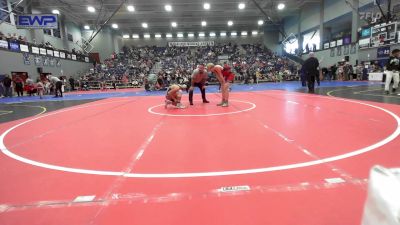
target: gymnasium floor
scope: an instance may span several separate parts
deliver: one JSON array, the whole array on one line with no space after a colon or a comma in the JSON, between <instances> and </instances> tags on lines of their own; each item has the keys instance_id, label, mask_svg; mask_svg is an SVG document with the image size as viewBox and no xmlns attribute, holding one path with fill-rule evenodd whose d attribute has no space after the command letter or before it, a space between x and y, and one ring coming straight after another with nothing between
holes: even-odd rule
<instances>
[{"instance_id":1,"label":"gymnasium floor","mask_svg":"<svg viewBox=\"0 0 400 225\"><path fill-rule=\"evenodd\" d=\"M345 225L360 224L370 168L377 164L387 167L399 167L400 163L400 117L400 95L382 95L382 84L366 82L323 82L316 95L309 95L296 81L278 84L235 85L231 94L231 107L222 108L215 105L221 98L214 85L207 88L210 104L195 102L194 106L184 110L163 109L163 92L145 92L140 89L100 92L81 92L66 94L63 100L48 97L42 100L32 97L0 99L0 176L0 225L33 225L89 225L167 224L182 225L294 225ZM187 94L183 100L187 105ZM197 93L195 100L201 99Z\"/></svg>"}]
</instances>

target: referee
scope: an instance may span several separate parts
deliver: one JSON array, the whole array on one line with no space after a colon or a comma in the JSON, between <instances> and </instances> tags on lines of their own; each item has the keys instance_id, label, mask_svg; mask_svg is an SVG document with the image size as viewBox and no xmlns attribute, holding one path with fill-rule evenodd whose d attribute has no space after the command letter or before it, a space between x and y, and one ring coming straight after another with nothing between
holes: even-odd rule
<instances>
[{"instance_id":1,"label":"referee","mask_svg":"<svg viewBox=\"0 0 400 225\"><path fill-rule=\"evenodd\" d=\"M200 89L202 96L203 103L209 103L206 98L205 87L205 83L208 78L208 76L206 72L205 73L205 68L204 64L200 64L197 69L194 70L191 77L189 92L189 99L190 105L193 105L193 93L194 87L198 87Z\"/></svg>"},{"instance_id":2,"label":"referee","mask_svg":"<svg viewBox=\"0 0 400 225\"><path fill-rule=\"evenodd\" d=\"M55 95L54 97L58 98L60 93L60 97L63 97L62 88L63 83L60 79L55 76L51 76L51 74L48 78L48 79L55 89Z\"/></svg>"},{"instance_id":3,"label":"referee","mask_svg":"<svg viewBox=\"0 0 400 225\"><path fill-rule=\"evenodd\" d=\"M311 93L315 93L314 87L315 85L315 81L316 79L319 84L319 62L317 58L315 56L314 52L310 52L309 54L309 58L305 61L302 68L304 69L304 71L307 81L309 91L307 92Z\"/></svg>"}]
</instances>

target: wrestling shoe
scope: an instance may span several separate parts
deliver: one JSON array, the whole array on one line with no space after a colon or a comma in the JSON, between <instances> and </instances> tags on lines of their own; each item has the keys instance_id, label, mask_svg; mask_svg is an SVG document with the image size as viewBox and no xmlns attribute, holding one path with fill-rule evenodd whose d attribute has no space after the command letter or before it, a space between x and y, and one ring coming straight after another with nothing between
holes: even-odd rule
<instances>
[{"instance_id":1,"label":"wrestling shoe","mask_svg":"<svg viewBox=\"0 0 400 225\"><path fill-rule=\"evenodd\" d=\"M221 106L225 103L223 102L219 103L218 102L217 106Z\"/></svg>"},{"instance_id":2,"label":"wrestling shoe","mask_svg":"<svg viewBox=\"0 0 400 225\"><path fill-rule=\"evenodd\" d=\"M397 89L396 88L392 88L392 93L395 94Z\"/></svg>"},{"instance_id":3,"label":"wrestling shoe","mask_svg":"<svg viewBox=\"0 0 400 225\"><path fill-rule=\"evenodd\" d=\"M389 91L385 91L384 93L385 95L389 95Z\"/></svg>"},{"instance_id":4,"label":"wrestling shoe","mask_svg":"<svg viewBox=\"0 0 400 225\"><path fill-rule=\"evenodd\" d=\"M170 103L171 105L171 101L167 100L165 100L165 105L164 106L166 110L168 106Z\"/></svg>"},{"instance_id":5,"label":"wrestling shoe","mask_svg":"<svg viewBox=\"0 0 400 225\"><path fill-rule=\"evenodd\" d=\"M193 102L190 102L190 105L193 105Z\"/></svg>"},{"instance_id":6,"label":"wrestling shoe","mask_svg":"<svg viewBox=\"0 0 400 225\"><path fill-rule=\"evenodd\" d=\"M177 110L178 109L183 109L187 107L184 105L179 103L179 104L176 105Z\"/></svg>"},{"instance_id":7,"label":"wrestling shoe","mask_svg":"<svg viewBox=\"0 0 400 225\"><path fill-rule=\"evenodd\" d=\"M209 103L209 101L207 100L203 100L203 103Z\"/></svg>"},{"instance_id":8,"label":"wrestling shoe","mask_svg":"<svg viewBox=\"0 0 400 225\"><path fill-rule=\"evenodd\" d=\"M228 102L224 102L221 106L222 107L228 107L229 106Z\"/></svg>"}]
</instances>

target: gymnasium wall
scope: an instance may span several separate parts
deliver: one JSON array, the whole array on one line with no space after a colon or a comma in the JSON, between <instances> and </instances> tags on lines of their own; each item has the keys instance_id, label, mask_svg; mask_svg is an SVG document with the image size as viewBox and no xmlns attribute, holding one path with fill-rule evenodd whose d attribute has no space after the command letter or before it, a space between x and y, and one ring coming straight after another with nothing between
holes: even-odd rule
<instances>
[{"instance_id":1,"label":"gymnasium wall","mask_svg":"<svg viewBox=\"0 0 400 225\"><path fill-rule=\"evenodd\" d=\"M301 20L300 18L301 24L301 31L306 31L312 28L319 26L320 22L320 5L318 2L317 4L313 3L307 3L309 4L305 4L303 9L301 13ZM295 25L297 29L297 22ZM299 21L300 20L296 21L299 22Z\"/></svg>"},{"instance_id":2,"label":"gymnasium wall","mask_svg":"<svg viewBox=\"0 0 400 225\"><path fill-rule=\"evenodd\" d=\"M15 26L9 23L5 22L3 22L0 26L0 30L3 34L7 35L8 33L12 35L15 33L16 33L18 37L20 35L27 37L28 41L31 41L32 39L31 32L29 30L23 29L16 29Z\"/></svg>"},{"instance_id":3,"label":"gymnasium wall","mask_svg":"<svg viewBox=\"0 0 400 225\"><path fill-rule=\"evenodd\" d=\"M69 33L72 35L73 39L73 41L72 42L68 41L68 49L71 50L74 48L76 49L80 49L80 48L76 43L78 40L80 44L81 42L82 37L81 28L75 24L71 22L66 22L65 26L66 28L67 33Z\"/></svg>"},{"instance_id":4,"label":"gymnasium wall","mask_svg":"<svg viewBox=\"0 0 400 225\"><path fill-rule=\"evenodd\" d=\"M284 18L283 26L285 31L287 34L288 35L292 33L296 35L298 32L298 21L299 23L298 15L294 15L289 17Z\"/></svg>"},{"instance_id":5,"label":"gymnasium wall","mask_svg":"<svg viewBox=\"0 0 400 225\"><path fill-rule=\"evenodd\" d=\"M51 46L52 44L54 48L59 49L65 49L69 51L72 49L66 49L69 47L65 46L64 47L63 40L60 38L58 38L51 35L44 34L44 42L47 43L45 42L50 42Z\"/></svg>"},{"instance_id":6,"label":"gymnasium wall","mask_svg":"<svg viewBox=\"0 0 400 225\"><path fill-rule=\"evenodd\" d=\"M37 67L33 60L33 56L31 55L30 65L25 65L23 59L23 54L21 53L12 52L8 51L0 50L0 74L9 74L13 71L18 72L27 72L31 78L36 79L39 75L37 72ZM70 60L60 59L61 63L61 67L52 67L46 66L48 67L39 66L43 68L43 72L47 73L51 73L54 75L58 76L62 74L66 76L72 76L77 77L79 73L84 73L94 66L90 63L79 62Z\"/></svg>"},{"instance_id":7,"label":"gymnasium wall","mask_svg":"<svg viewBox=\"0 0 400 225\"><path fill-rule=\"evenodd\" d=\"M298 33L298 22L301 22L301 32L307 31L312 28L319 27L320 23L320 13L322 12L321 8L320 3L307 3L302 7L301 18L299 19L299 15L295 15L291 17L286 18L283 25L287 34L293 33L296 34ZM328 22L344 15L351 12L352 8L343 0L323 0L324 4L323 11L324 16L323 21ZM359 0L359 8L366 8L367 6L372 4L373 0ZM348 1L351 3L354 1L350 0Z\"/></svg>"},{"instance_id":8,"label":"gymnasium wall","mask_svg":"<svg viewBox=\"0 0 400 225\"><path fill-rule=\"evenodd\" d=\"M266 29L264 30L263 39L263 45L267 47L274 52L277 52L278 54L282 54L282 48L280 43L279 45L279 39L280 35L278 31L273 29Z\"/></svg>"},{"instance_id":9,"label":"gymnasium wall","mask_svg":"<svg viewBox=\"0 0 400 225\"><path fill-rule=\"evenodd\" d=\"M39 29L38 30L16 29L15 25L5 22L0 25L0 31L7 35L9 32L12 36L15 33L26 37L28 42L32 42L33 44L33 39L35 39L37 43L45 42L49 41L55 48L60 49L64 49L70 51L74 48L79 49L79 47L75 44L76 40L81 40L81 34L80 27L73 23L66 23L65 28L68 33L72 34L74 40L73 42L69 41L63 41L64 37L58 38L51 35L44 34L43 30ZM65 38L67 38L66 36L65 34Z\"/></svg>"},{"instance_id":10,"label":"gymnasium wall","mask_svg":"<svg viewBox=\"0 0 400 225\"><path fill-rule=\"evenodd\" d=\"M118 37L118 35L114 35L112 30L109 28L104 28L104 29L100 31L91 43L93 45L93 49L92 52L94 52L99 53L100 57L101 62L105 59L110 58L111 54L116 51L115 47L116 47L113 39ZM82 35L87 41L92 34L92 30L85 30L83 32L82 30Z\"/></svg>"},{"instance_id":11,"label":"gymnasium wall","mask_svg":"<svg viewBox=\"0 0 400 225\"><path fill-rule=\"evenodd\" d=\"M343 0L324 0L324 22L327 22L336 18L352 11L351 7ZM353 2L350 0L349 0L349 2ZM365 2L369 2L368 1L365 1ZM370 2L372 2L373 1L369 1ZM361 5L361 0L360 3Z\"/></svg>"},{"instance_id":12,"label":"gymnasium wall","mask_svg":"<svg viewBox=\"0 0 400 225\"><path fill-rule=\"evenodd\" d=\"M335 56L333 57L330 56L331 52L331 50L329 49L315 52L315 56L320 60L320 65L321 67L325 67L330 66L344 60L345 56L346 55L337 56L337 50L335 47L334 52L335 50ZM359 54L359 50L357 46L357 50L355 54L348 54L349 58L350 56L350 60L349 62L353 65L355 64L357 59L358 59ZM305 54L301 57L305 60L309 57L308 54ZM343 53L343 48L342 51ZM376 55L376 50L375 53Z\"/></svg>"},{"instance_id":13,"label":"gymnasium wall","mask_svg":"<svg viewBox=\"0 0 400 225\"><path fill-rule=\"evenodd\" d=\"M215 41L215 43L227 43L231 42L231 43L240 45L243 44L262 44L272 50L276 52L281 53L281 47L279 43L279 34L277 30L264 30L264 33L260 33L254 36L249 32L248 36L242 36L230 37L229 36L223 37L198 37L188 38L190 37L182 38L157 38L157 39L153 37L149 39L139 38L141 39L122 39L122 46L167 46L168 42L183 41Z\"/></svg>"},{"instance_id":14,"label":"gymnasium wall","mask_svg":"<svg viewBox=\"0 0 400 225\"><path fill-rule=\"evenodd\" d=\"M359 60L359 61L376 60L377 58L377 48L371 48L367 49L363 49L359 50L359 56L358 54ZM390 47L390 51L394 50L395 49L400 49L400 44L395 44L397 45L391 45ZM368 56L369 54L369 58Z\"/></svg>"},{"instance_id":15,"label":"gymnasium wall","mask_svg":"<svg viewBox=\"0 0 400 225\"><path fill-rule=\"evenodd\" d=\"M356 54L349 54L350 60L350 64L355 65L357 60L360 62L365 61L378 60L377 55L377 48L359 49L358 50L358 45ZM323 67L329 66L337 63L344 60L345 56L344 55L338 56L336 54L337 54L337 50L335 48L335 54L334 58L330 56L331 51L332 50L328 49L327 50L317 51L314 55L320 60L322 60L321 65ZM390 48L391 51L395 49L400 49L400 44L395 44L397 45L391 45ZM306 54L302 56L304 60L308 58L308 54Z\"/></svg>"},{"instance_id":16,"label":"gymnasium wall","mask_svg":"<svg viewBox=\"0 0 400 225\"><path fill-rule=\"evenodd\" d=\"M123 46L123 40L121 36L119 36L115 35L114 38L114 48L116 53L119 53L121 50Z\"/></svg>"}]
</instances>

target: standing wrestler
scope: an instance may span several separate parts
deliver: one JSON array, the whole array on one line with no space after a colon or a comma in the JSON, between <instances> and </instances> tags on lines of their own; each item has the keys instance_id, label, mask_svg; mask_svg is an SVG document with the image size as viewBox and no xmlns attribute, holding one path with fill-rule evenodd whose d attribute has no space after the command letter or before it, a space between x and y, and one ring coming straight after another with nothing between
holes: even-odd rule
<instances>
[{"instance_id":1,"label":"standing wrestler","mask_svg":"<svg viewBox=\"0 0 400 225\"><path fill-rule=\"evenodd\" d=\"M200 89L202 96L203 103L209 103L206 98L205 87L205 83L208 77L207 73L205 72L205 68L203 64L202 64L198 66L198 68L193 71L191 78L191 85L189 89L189 99L190 105L193 105L193 93L194 87L198 87Z\"/></svg>"},{"instance_id":2,"label":"standing wrestler","mask_svg":"<svg viewBox=\"0 0 400 225\"><path fill-rule=\"evenodd\" d=\"M392 79L394 83L392 88L392 92L396 94L396 89L398 88L399 82L400 61L400 50L395 48L392 52L392 53L386 66L386 70L383 72L386 74L385 89L385 94L387 95L389 94L389 90Z\"/></svg>"},{"instance_id":3,"label":"standing wrestler","mask_svg":"<svg viewBox=\"0 0 400 225\"><path fill-rule=\"evenodd\" d=\"M181 105L182 90L184 90L187 88L186 85L182 85L172 84L167 90L166 98L165 103L165 108L167 108L169 104L170 104L176 107L177 108L182 109L186 107L182 104Z\"/></svg>"},{"instance_id":4,"label":"standing wrestler","mask_svg":"<svg viewBox=\"0 0 400 225\"><path fill-rule=\"evenodd\" d=\"M221 85L222 101L221 103L217 104L217 106L228 107L229 105L229 93L230 83L233 82L234 78L234 74L232 72L226 71L224 73L224 69L223 67L219 65L215 65L212 63L208 63L207 66L207 70L215 74L217 78Z\"/></svg>"}]
</instances>

